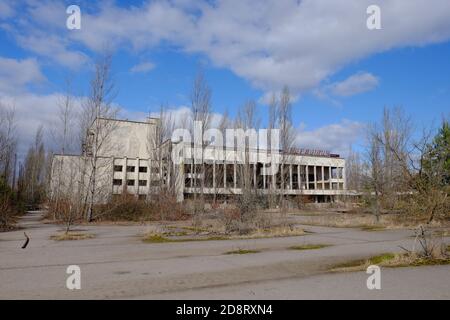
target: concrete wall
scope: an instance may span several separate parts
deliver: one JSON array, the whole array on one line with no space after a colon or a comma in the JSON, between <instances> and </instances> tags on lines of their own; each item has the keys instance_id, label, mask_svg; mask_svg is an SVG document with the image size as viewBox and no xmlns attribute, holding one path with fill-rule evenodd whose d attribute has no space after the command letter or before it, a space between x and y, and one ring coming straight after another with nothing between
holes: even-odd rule
<instances>
[{"instance_id":1,"label":"concrete wall","mask_svg":"<svg viewBox=\"0 0 450 320\"><path fill-rule=\"evenodd\" d=\"M207 147L202 154L196 154L190 145L181 143L173 144L169 141L161 146L163 160L161 163L154 145L159 119L149 119L149 122L135 122L131 121L98 119L93 124L93 132L100 132L101 137L98 152L96 178L96 202L107 202L112 195L127 192L144 198L162 186L174 188L177 197L181 202L186 194L202 192L199 188L192 185L192 181L202 179L201 174L197 171L195 177L192 168L194 160L190 156L195 155L198 163L203 162L213 166L211 181L207 181L209 186L202 191L207 194L241 194L238 183L240 167L247 158L252 166L254 181L263 180L263 187L258 187L263 195L268 189L278 189L286 195L337 195L345 193L345 160L341 158L293 154L285 155L274 155L276 161L283 163L283 173L289 177L283 180L283 187L276 186L276 177L257 175L258 166L270 167L273 159L271 155L264 151L252 150L248 151ZM87 153L83 156L55 155L52 163L51 194L58 192L69 193L87 193L83 187L88 185L92 172L93 160ZM172 156L172 148L181 155L181 164L176 164ZM94 139L91 134L87 150L92 151ZM222 187L216 186L216 182L222 180L224 182ZM231 176L231 183L227 182L227 176Z\"/></svg>"}]
</instances>

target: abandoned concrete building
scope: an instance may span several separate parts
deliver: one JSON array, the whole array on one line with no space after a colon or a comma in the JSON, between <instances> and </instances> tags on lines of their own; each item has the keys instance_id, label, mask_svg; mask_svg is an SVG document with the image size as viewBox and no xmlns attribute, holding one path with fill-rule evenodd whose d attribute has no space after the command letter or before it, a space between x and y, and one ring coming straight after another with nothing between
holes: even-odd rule
<instances>
[{"instance_id":1,"label":"abandoned concrete building","mask_svg":"<svg viewBox=\"0 0 450 320\"><path fill-rule=\"evenodd\" d=\"M206 198L227 201L242 193L244 184L261 195L272 193L283 194L289 197L302 197L311 202L329 202L344 194L346 189L345 176L345 160L337 155L322 151L301 149L277 155L282 158L275 175L268 175L267 167L272 167L273 155L265 150L248 150L244 152L236 148L204 146L201 160L192 155L192 143L166 141L159 143L159 119L149 118L143 122L101 118L94 121L87 135L81 155L54 155L52 163L52 172L50 192L86 192L91 187L97 202L104 202L115 196L125 193L132 194L141 199L149 199L163 188L172 191L179 201L191 198L200 193ZM182 159L174 162L173 155L174 148ZM244 157L253 161L243 161Z\"/></svg>"}]
</instances>

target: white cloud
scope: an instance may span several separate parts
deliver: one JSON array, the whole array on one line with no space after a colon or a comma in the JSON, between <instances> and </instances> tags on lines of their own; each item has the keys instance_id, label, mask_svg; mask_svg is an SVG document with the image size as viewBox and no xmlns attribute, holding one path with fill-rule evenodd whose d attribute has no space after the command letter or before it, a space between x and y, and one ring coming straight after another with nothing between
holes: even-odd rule
<instances>
[{"instance_id":1,"label":"white cloud","mask_svg":"<svg viewBox=\"0 0 450 320\"><path fill-rule=\"evenodd\" d=\"M70 49L69 46L68 41L54 35L49 35L42 33L35 32L34 34L25 36L21 35L16 35L16 38L19 45L41 56L47 57L68 68L75 69L89 61L88 56L82 52Z\"/></svg>"},{"instance_id":2,"label":"white cloud","mask_svg":"<svg viewBox=\"0 0 450 320\"><path fill-rule=\"evenodd\" d=\"M255 2L251 0L231 1L227 0L209 1L198 1L178 0L169 2L146 2L140 6L119 7L110 1L98 3L98 10L82 9L82 29L75 32L64 30L55 33L60 37L66 37L92 50L101 50L107 45L113 47L129 47L137 51L144 50L164 42L188 52L204 53L218 66L226 67L264 91L276 91L287 84L296 93L316 88L325 80L349 63L373 54L404 46L420 46L450 39L450 13L447 0L419 0L401 1L379 0L382 16L382 30L371 31L366 28L366 8L374 2L370 0L331 1L327 0L270 0ZM30 23L37 26L44 25L53 33L61 18L54 1L43 1L39 8L47 14L30 15ZM35 48L36 43L24 43L25 47ZM41 6L53 8L44 11ZM21 30L26 33L33 28Z\"/></svg>"},{"instance_id":3,"label":"white cloud","mask_svg":"<svg viewBox=\"0 0 450 320\"><path fill-rule=\"evenodd\" d=\"M367 72L359 72L339 82L335 82L314 90L313 92L315 96L321 99L326 100L337 106L341 106L341 103L334 98L343 97L347 97L370 91L376 88L379 84L379 78Z\"/></svg>"},{"instance_id":4,"label":"white cloud","mask_svg":"<svg viewBox=\"0 0 450 320\"><path fill-rule=\"evenodd\" d=\"M365 72L353 75L342 81L331 84L328 88L329 92L334 95L344 97L350 96L365 92L372 90L377 87L379 83L379 79L370 73Z\"/></svg>"},{"instance_id":5,"label":"white cloud","mask_svg":"<svg viewBox=\"0 0 450 320\"><path fill-rule=\"evenodd\" d=\"M269 105L272 101L274 94L276 99L279 99L281 94L281 90L276 90L278 91L267 91L258 99L258 103L265 105ZM292 94L292 92L290 93L291 99L291 103L294 103L298 101L300 97L300 95L298 94Z\"/></svg>"},{"instance_id":6,"label":"white cloud","mask_svg":"<svg viewBox=\"0 0 450 320\"><path fill-rule=\"evenodd\" d=\"M45 78L41 72L38 64L36 60L32 58L28 59L18 60L8 58L0 57L0 93L3 92L5 93L22 91L26 85L41 82L45 80Z\"/></svg>"},{"instance_id":7,"label":"white cloud","mask_svg":"<svg viewBox=\"0 0 450 320\"><path fill-rule=\"evenodd\" d=\"M298 129L296 137L296 145L303 148L308 148L324 150L345 155L348 151L349 147L360 139L363 133L364 125L359 122L347 120L343 120L339 123L324 126L317 129L308 131L304 128Z\"/></svg>"},{"instance_id":8,"label":"white cloud","mask_svg":"<svg viewBox=\"0 0 450 320\"><path fill-rule=\"evenodd\" d=\"M155 65L153 63L149 62L144 62L133 66L130 70L131 73L146 73L154 69Z\"/></svg>"},{"instance_id":9,"label":"white cloud","mask_svg":"<svg viewBox=\"0 0 450 320\"><path fill-rule=\"evenodd\" d=\"M33 141L37 129L42 125L44 128L47 148L54 146L54 142L52 138L52 132L59 126L61 122L58 117L60 104L63 99L63 95L58 93L46 95L41 95L29 93L7 95L7 94L1 95L1 103L7 106L13 107L15 111L16 126L19 140L19 157L23 157L27 149ZM81 104L81 99L74 99L73 110L74 114L80 110ZM76 131L78 126L75 122L73 131ZM73 132L74 136L79 132Z\"/></svg>"}]
</instances>

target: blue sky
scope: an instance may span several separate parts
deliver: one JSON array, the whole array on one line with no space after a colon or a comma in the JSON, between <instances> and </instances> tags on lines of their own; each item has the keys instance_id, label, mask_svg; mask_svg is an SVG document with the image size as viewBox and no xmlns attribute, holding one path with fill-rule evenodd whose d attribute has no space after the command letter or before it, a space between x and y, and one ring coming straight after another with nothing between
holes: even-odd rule
<instances>
[{"instance_id":1,"label":"blue sky","mask_svg":"<svg viewBox=\"0 0 450 320\"><path fill-rule=\"evenodd\" d=\"M87 94L89 78L95 58L107 45L113 53L113 71L118 93L115 102L123 108L125 117L139 119L150 110L157 110L160 103L167 103L175 113L189 106L189 94L196 71L202 69L213 93L213 111L220 114L227 110L232 116L247 99L258 101L259 116L264 120L267 114L266 98L272 93L278 93L283 85L288 85L296 99L293 105L294 124L297 128L299 143L306 147L325 149L345 153L349 145L360 146L364 136L364 125L380 118L383 107L402 106L418 125L429 125L450 113L450 4L444 0L425 1L415 0L401 2L352 0L333 2L323 0L285 1L197 1L183 0L161 1L69 1L0 0L0 102L17 108L19 139L26 145L40 123L50 127L55 120L58 98L64 90L64 80L67 75L73 76L75 94L81 98ZM381 8L382 30L368 30L365 25L367 5L377 3ZM64 10L70 4L78 4L81 10L82 30L68 30L65 25L68 16Z\"/></svg>"}]
</instances>

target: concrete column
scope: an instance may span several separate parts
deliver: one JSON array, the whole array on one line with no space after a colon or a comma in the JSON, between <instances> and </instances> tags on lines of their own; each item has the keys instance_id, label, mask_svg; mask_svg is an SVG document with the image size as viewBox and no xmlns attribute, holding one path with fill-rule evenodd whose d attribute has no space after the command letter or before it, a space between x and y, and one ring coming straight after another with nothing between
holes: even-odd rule
<instances>
[{"instance_id":1,"label":"concrete column","mask_svg":"<svg viewBox=\"0 0 450 320\"><path fill-rule=\"evenodd\" d=\"M306 174L306 190L309 190L309 166L307 165L305 166Z\"/></svg>"},{"instance_id":2,"label":"concrete column","mask_svg":"<svg viewBox=\"0 0 450 320\"><path fill-rule=\"evenodd\" d=\"M182 202L184 199L185 176L184 169L184 162L182 161L179 165L175 165L174 170L174 172L177 171L177 175L174 182L175 186L175 190L176 194L177 202Z\"/></svg>"},{"instance_id":3,"label":"concrete column","mask_svg":"<svg viewBox=\"0 0 450 320\"><path fill-rule=\"evenodd\" d=\"M302 184L301 175L301 165L299 165L301 164L297 165L297 169L298 183L298 188L300 191L301 187L301 182Z\"/></svg>"},{"instance_id":4,"label":"concrete column","mask_svg":"<svg viewBox=\"0 0 450 320\"><path fill-rule=\"evenodd\" d=\"M329 166L329 189L332 190L332 181L331 170L331 166Z\"/></svg>"},{"instance_id":5,"label":"concrete column","mask_svg":"<svg viewBox=\"0 0 450 320\"><path fill-rule=\"evenodd\" d=\"M289 168L290 184L290 190L294 189L293 188L293 175L292 164L289 164Z\"/></svg>"},{"instance_id":6,"label":"concrete column","mask_svg":"<svg viewBox=\"0 0 450 320\"><path fill-rule=\"evenodd\" d=\"M325 190L325 183L324 170L324 166L321 166L322 176L322 190Z\"/></svg>"},{"instance_id":7,"label":"concrete column","mask_svg":"<svg viewBox=\"0 0 450 320\"><path fill-rule=\"evenodd\" d=\"M314 189L317 190L317 167L315 166L313 166L314 174Z\"/></svg>"},{"instance_id":8,"label":"concrete column","mask_svg":"<svg viewBox=\"0 0 450 320\"><path fill-rule=\"evenodd\" d=\"M111 181L112 189L111 195L114 194L114 182L113 184L114 176L114 157L110 158L112 159L112 177Z\"/></svg>"},{"instance_id":9,"label":"concrete column","mask_svg":"<svg viewBox=\"0 0 450 320\"><path fill-rule=\"evenodd\" d=\"M135 180L135 192L137 196L139 196L139 192L140 188L139 184L140 176L139 170L140 164L140 160L138 157L136 161L137 165L135 168L136 172L136 177L137 183Z\"/></svg>"},{"instance_id":10,"label":"concrete column","mask_svg":"<svg viewBox=\"0 0 450 320\"><path fill-rule=\"evenodd\" d=\"M347 189L346 176L345 167L342 167L342 172L343 186L343 190L346 190Z\"/></svg>"},{"instance_id":11,"label":"concrete column","mask_svg":"<svg viewBox=\"0 0 450 320\"><path fill-rule=\"evenodd\" d=\"M122 170L123 176L122 193L124 193L126 192L127 184L127 157L124 157L123 166Z\"/></svg>"}]
</instances>

